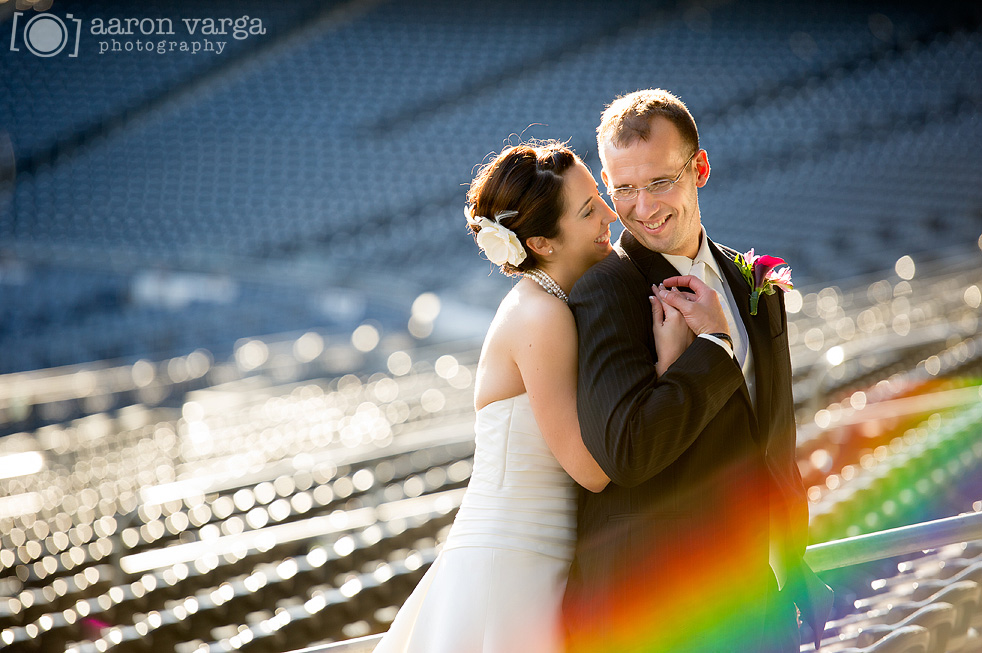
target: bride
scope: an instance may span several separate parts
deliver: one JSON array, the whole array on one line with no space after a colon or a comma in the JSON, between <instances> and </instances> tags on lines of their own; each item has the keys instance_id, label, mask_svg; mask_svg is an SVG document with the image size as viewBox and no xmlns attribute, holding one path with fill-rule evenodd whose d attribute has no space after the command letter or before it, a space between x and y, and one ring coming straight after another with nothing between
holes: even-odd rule
<instances>
[{"instance_id":1,"label":"bride","mask_svg":"<svg viewBox=\"0 0 982 653\"><path fill-rule=\"evenodd\" d=\"M394 620L374 653L558 653L563 650L561 604L575 541L576 484L598 493L609 481L581 441L576 409L577 333L566 299L575 282L587 269L611 253L609 226L617 217L600 196L596 182L584 163L560 142L511 146L482 168L470 185L465 215L479 247L505 274L522 276L501 303L484 342L478 366L475 392L476 444L472 477L443 549ZM659 374L683 352L693 337L680 313L651 297Z\"/></svg>"}]
</instances>

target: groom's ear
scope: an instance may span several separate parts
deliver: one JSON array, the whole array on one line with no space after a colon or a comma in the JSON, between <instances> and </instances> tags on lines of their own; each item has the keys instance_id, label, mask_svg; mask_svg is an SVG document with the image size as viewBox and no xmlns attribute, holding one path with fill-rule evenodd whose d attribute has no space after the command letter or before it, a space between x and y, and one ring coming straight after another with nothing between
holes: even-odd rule
<instances>
[{"instance_id":1,"label":"groom's ear","mask_svg":"<svg viewBox=\"0 0 982 653\"><path fill-rule=\"evenodd\" d=\"M708 162L708 156L706 150L701 149L694 158L697 173L696 184L697 188L701 188L705 186L708 181L710 174L710 166Z\"/></svg>"},{"instance_id":2,"label":"groom's ear","mask_svg":"<svg viewBox=\"0 0 982 653\"><path fill-rule=\"evenodd\" d=\"M601 179L604 185L609 188L609 184L607 175L605 169L601 169Z\"/></svg>"}]
</instances>

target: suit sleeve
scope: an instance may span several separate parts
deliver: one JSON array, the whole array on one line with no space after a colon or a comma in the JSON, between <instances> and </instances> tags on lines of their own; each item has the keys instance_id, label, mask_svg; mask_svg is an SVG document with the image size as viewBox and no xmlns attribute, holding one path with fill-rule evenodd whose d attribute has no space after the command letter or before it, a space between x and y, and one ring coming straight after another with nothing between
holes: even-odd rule
<instances>
[{"instance_id":1,"label":"suit sleeve","mask_svg":"<svg viewBox=\"0 0 982 653\"><path fill-rule=\"evenodd\" d=\"M736 363L719 345L698 337L662 377L656 377L653 354L652 319L643 281L630 280L616 270L600 270L598 266L579 279L570 302L576 321L579 343L578 411L584 444L614 484L630 487L641 483L662 471L683 454L743 382L743 375Z\"/></svg>"}]
</instances>

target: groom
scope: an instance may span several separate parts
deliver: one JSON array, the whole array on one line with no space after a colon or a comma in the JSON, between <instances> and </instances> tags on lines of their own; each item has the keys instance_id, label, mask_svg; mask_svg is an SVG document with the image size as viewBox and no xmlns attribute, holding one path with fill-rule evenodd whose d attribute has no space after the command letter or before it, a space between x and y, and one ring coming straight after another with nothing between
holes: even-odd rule
<instances>
[{"instance_id":1,"label":"groom","mask_svg":"<svg viewBox=\"0 0 982 653\"><path fill-rule=\"evenodd\" d=\"M609 257L584 274L569 298L579 333L579 417L584 443L612 482L598 495L582 491L579 504L578 541L564 603L570 651L656 651L797 652L799 647L798 612L820 638L831 604L831 592L801 560L807 543L807 505L797 465L787 321L782 293L762 297L756 315L750 316L750 289L733 260L735 252L710 241L701 223L697 191L708 183L710 167L693 118L679 98L663 90L643 90L617 99L605 111L597 131L603 178L625 231ZM680 310L696 339L663 375L657 377L651 306L650 302ZM724 320L712 305L721 301Z\"/></svg>"}]
</instances>

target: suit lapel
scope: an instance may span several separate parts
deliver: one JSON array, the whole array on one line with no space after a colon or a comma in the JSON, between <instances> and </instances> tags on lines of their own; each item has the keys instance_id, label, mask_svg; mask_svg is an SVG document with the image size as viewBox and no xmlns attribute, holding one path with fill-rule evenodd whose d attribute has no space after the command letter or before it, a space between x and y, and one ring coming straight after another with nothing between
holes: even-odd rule
<instances>
[{"instance_id":1,"label":"suit lapel","mask_svg":"<svg viewBox=\"0 0 982 653\"><path fill-rule=\"evenodd\" d=\"M617 245L630 259L637 269L649 284L657 284L670 277L679 275L679 271L660 254L652 251L643 246L630 232L625 229L619 239Z\"/></svg>"},{"instance_id":2,"label":"suit lapel","mask_svg":"<svg viewBox=\"0 0 982 653\"><path fill-rule=\"evenodd\" d=\"M770 394L769 390L772 376L772 355L769 328L768 312L770 303L765 295L759 302L757 315L750 315L750 288L733 260L725 254L710 240L710 248L721 269L732 294L749 339L750 353L753 357L756 404L756 413L759 423L767 424L767 417L770 413ZM744 383L744 394L750 397Z\"/></svg>"},{"instance_id":3,"label":"suit lapel","mask_svg":"<svg viewBox=\"0 0 982 653\"><path fill-rule=\"evenodd\" d=\"M768 313L770 302L768 297L764 296L759 303L757 316L750 316L750 289L735 263L710 240L710 249L721 269L726 282L729 286L748 335L751 356L753 356L756 400L756 415L753 408L746 383L741 385L741 394L759 423L767 423L765 416L770 415L770 387L772 371L772 361ZM628 257L649 284L657 284L670 277L678 275L679 271L660 254L646 249L629 231L624 230L615 247Z\"/></svg>"}]
</instances>

